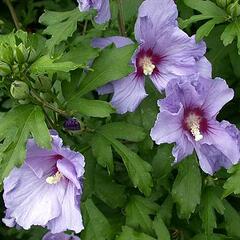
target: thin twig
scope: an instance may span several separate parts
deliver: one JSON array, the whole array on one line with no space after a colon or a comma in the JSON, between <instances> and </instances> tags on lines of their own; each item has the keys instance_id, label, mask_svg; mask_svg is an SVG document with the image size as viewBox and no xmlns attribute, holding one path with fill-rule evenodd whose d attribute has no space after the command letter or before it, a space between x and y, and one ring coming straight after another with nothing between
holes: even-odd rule
<instances>
[{"instance_id":1,"label":"thin twig","mask_svg":"<svg viewBox=\"0 0 240 240\"><path fill-rule=\"evenodd\" d=\"M57 113L65 117L69 117L70 115L70 114L63 110L62 110L47 102L39 96L38 95L35 91L31 90L31 94L34 99L35 99L40 103L41 103L42 106L48 108Z\"/></svg>"},{"instance_id":2,"label":"thin twig","mask_svg":"<svg viewBox=\"0 0 240 240\"><path fill-rule=\"evenodd\" d=\"M119 25L119 29L120 33L122 36L126 36L125 22L124 17L123 8L123 4L122 0L117 0L118 5L118 9Z\"/></svg>"},{"instance_id":3,"label":"thin twig","mask_svg":"<svg viewBox=\"0 0 240 240\"><path fill-rule=\"evenodd\" d=\"M19 21L15 11L12 5L11 0L4 0L4 1L8 7L10 12L16 28L17 30L21 29L21 25Z\"/></svg>"}]
</instances>

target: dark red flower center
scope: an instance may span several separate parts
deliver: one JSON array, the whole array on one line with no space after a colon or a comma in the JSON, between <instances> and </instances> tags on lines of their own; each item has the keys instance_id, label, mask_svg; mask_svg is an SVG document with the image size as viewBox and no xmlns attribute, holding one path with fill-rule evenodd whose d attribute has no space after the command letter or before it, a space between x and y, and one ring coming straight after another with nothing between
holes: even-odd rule
<instances>
[{"instance_id":1,"label":"dark red flower center","mask_svg":"<svg viewBox=\"0 0 240 240\"><path fill-rule=\"evenodd\" d=\"M186 131L190 132L193 137L194 137L195 141L200 141L203 137L203 133L205 133L206 132L208 128L208 124L207 120L204 116L204 112L199 108L195 108L191 109L189 108L185 110L184 114L183 127Z\"/></svg>"},{"instance_id":2,"label":"dark red flower center","mask_svg":"<svg viewBox=\"0 0 240 240\"><path fill-rule=\"evenodd\" d=\"M160 62L161 58L159 55L153 53L152 49L148 49L148 50L141 49L138 53L136 57L137 74L140 75L144 75L149 76L153 74L154 73L158 72L157 65Z\"/></svg>"}]
</instances>

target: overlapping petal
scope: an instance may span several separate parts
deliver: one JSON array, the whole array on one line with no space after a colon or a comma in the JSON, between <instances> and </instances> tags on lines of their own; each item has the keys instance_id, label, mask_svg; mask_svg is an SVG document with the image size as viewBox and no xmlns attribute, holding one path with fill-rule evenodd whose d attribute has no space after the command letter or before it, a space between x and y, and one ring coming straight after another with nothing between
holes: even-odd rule
<instances>
[{"instance_id":1,"label":"overlapping petal","mask_svg":"<svg viewBox=\"0 0 240 240\"><path fill-rule=\"evenodd\" d=\"M114 92L111 102L112 105L117 109L118 113L122 114L127 112L127 111L131 112L135 111L135 110L141 102L147 95L144 88L144 78L140 77L139 77L134 73L120 80L115 81L113 82Z\"/></svg>"}]
</instances>

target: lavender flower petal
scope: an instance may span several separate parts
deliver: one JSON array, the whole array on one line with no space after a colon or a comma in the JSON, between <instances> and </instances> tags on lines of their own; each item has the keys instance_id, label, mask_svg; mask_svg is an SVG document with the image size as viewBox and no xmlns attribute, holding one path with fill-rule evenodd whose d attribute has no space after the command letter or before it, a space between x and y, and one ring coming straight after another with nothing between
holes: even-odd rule
<instances>
[{"instance_id":1,"label":"lavender flower petal","mask_svg":"<svg viewBox=\"0 0 240 240\"><path fill-rule=\"evenodd\" d=\"M111 103L117 110L118 112L122 114L127 112L127 111L131 112L135 111L135 110L141 102L147 95L144 88L144 79L139 77L135 75L137 74L130 74L130 75L120 80L115 81L113 82L114 90L114 94Z\"/></svg>"}]
</instances>

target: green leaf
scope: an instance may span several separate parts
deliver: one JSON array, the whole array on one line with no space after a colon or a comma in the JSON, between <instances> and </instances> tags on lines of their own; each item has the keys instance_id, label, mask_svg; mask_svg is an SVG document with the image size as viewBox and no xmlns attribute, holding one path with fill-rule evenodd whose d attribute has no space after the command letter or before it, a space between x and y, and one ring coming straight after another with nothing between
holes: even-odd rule
<instances>
[{"instance_id":1,"label":"green leaf","mask_svg":"<svg viewBox=\"0 0 240 240\"><path fill-rule=\"evenodd\" d=\"M201 40L205 37L209 35L209 34L215 26L215 25L223 22L221 18L214 18L210 20L204 24L197 30L196 35L196 41L200 41Z\"/></svg>"},{"instance_id":2,"label":"green leaf","mask_svg":"<svg viewBox=\"0 0 240 240\"><path fill-rule=\"evenodd\" d=\"M93 117L97 117L102 118L111 116L110 115L110 114L115 112L114 108L108 103L104 101L96 100L92 100L81 98L77 99L75 98L67 102L67 109L72 111L74 113L79 113L88 116Z\"/></svg>"},{"instance_id":3,"label":"green leaf","mask_svg":"<svg viewBox=\"0 0 240 240\"><path fill-rule=\"evenodd\" d=\"M95 205L91 199L89 199L82 204L82 208L84 223L85 228L82 234L84 240L107 240L111 239L112 231L111 226L107 219L106 218L102 213Z\"/></svg>"},{"instance_id":4,"label":"green leaf","mask_svg":"<svg viewBox=\"0 0 240 240\"><path fill-rule=\"evenodd\" d=\"M135 126L135 125L124 122L116 122L108 124L107 124L102 127L101 126L100 132L103 132L108 135L114 138L128 141L137 142L142 141L145 139L146 135L146 133L142 127Z\"/></svg>"},{"instance_id":5,"label":"green leaf","mask_svg":"<svg viewBox=\"0 0 240 240\"><path fill-rule=\"evenodd\" d=\"M238 212L231 206L229 202L225 200L224 202L225 212L224 211L225 225L226 225L225 227L229 236L237 238L240 238L240 216Z\"/></svg>"},{"instance_id":6,"label":"green leaf","mask_svg":"<svg viewBox=\"0 0 240 240\"><path fill-rule=\"evenodd\" d=\"M14 166L18 166L22 164L25 159L26 155L26 143L31 134L34 138L36 142L40 147L45 148L51 148L51 138L47 127L44 120L44 115L40 107L32 105L22 105L14 108L10 111L1 119L0 128L0 137L4 142L0 149L3 155L3 159L1 163L0 173L1 181L5 178Z\"/></svg>"},{"instance_id":7,"label":"green leaf","mask_svg":"<svg viewBox=\"0 0 240 240\"><path fill-rule=\"evenodd\" d=\"M108 175L103 171L101 171L98 169L95 173L95 188L94 186L96 196L113 209L119 207L123 207L125 203L127 198L126 197L125 186L118 184Z\"/></svg>"},{"instance_id":8,"label":"green leaf","mask_svg":"<svg viewBox=\"0 0 240 240\"><path fill-rule=\"evenodd\" d=\"M80 44L79 46L70 48L70 49L67 53L62 56L61 61L69 61L79 65L87 65L91 59L92 60L95 59L99 54L97 49L93 48L90 44L90 42L88 45L84 43L81 42L81 46Z\"/></svg>"},{"instance_id":9,"label":"green leaf","mask_svg":"<svg viewBox=\"0 0 240 240\"><path fill-rule=\"evenodd\" d=\"M194 212L196 207L200 202L201 191L202 181L201 176L198 165L195 155L192 155L180 163L179 166L178 174L174 182L172 190L172 196L174 200L177 204L179 208L179 215L182 219L183 218L189 219L190 215Z\"/></svg>"},{"instance_id":10,"label":"green leaf","mask_svg":"<svg viewBox=\"0 0 240 240\"><path fill-rule=\"evenodd\" d=\"M169 225L170 225L171 220L172 216L172 210L174 205L173 200L171 195L168 195L168 196L160 207L159 212L161 213L161 217L166 224Z\"/></svg>"},{"instance_id":11,"label":"green leaf","mask_svg":"<svg viewBox=\"0 0 240 240\"><path fill-rule=\"evenodd\" d=\"M73 96L71 100L76 101L73 99L77 99L90 91L94 90L99 87L111 81L120 79L126 76L130 73L132 69L129 65L129 62L133 53L135 49L135 45L131 45L121 48L116 48L112 47L110 48L104 49L100 55L95 61L92 67L94 71L89 72L80 84L78 92Z\"/></svg>"},{"instance_id":12,"label":"green leaf","mask_svg":"<svg viewBox=\"0 0 240 240\"><path fill-rule=\"evenodd\" d=\"M164 178L170 174L172 169L171 163L172 164L174 160L174 158L172 154L172 146L168 144L161 144L158 148L157 152L153 159L152 163L153 169L153 176L156 178Z\"/></svg>"},{"instance_id":13,"label":"green leaf","mask_svg":"<svg viewBox=\"0 0 240 240\"><path fill-rule=\"evenodd\" d=\"M121 156L126 168L128 172L128 174L134 185L136 187L147 196L149 196L151 192L151 189L153 185L152 178L150 173L152 169L151 165L139 157L136 153L132 151L123 144L117 140L106 134L102 132L99 132L105 139L109 141L117 153Z\"/></svg>"},{"instance_id":14,"label":"green leaf","mask_svg":"<svg viewBox=\"0 0 240 240\"><path fill-rule=\"evenodd\" d=\"M205 15L211 16L212 18L217 17L224 17L227 15L225 11L219 7L214 3L208 0L193 0L195 1L189 0L184 0L184 2L187 6L200 12Z\"/></svg>"},{"instance_id":15,"label":"green leaf","mask_svg":"<svg viewBox=\"0 0 240 240\"><path fill-rule=\"evenodd\" d=\"M196 36L196 40L199 41L205 36L208 36L216 24L219 24L227 21L227 13L213 2L208 0L193 0L195 1L189 0L184 0L184 2L187 6L200 12L201 12L201 14L193 16L188 19L182 21L181 24L184 28L195 22L207 19L210 19L197 30Z\"/></svg>"},{"instance_id":16,"label":"green leaf","mask_svg":"<svg viewBox=\"0 0 240 240\"><path fill-rule=\"evenodd\" d=\"M233 193L236 194L240 194L240 183L239 185L240 179L240 164L237 164L228 170L228 174L229 172L231 175L227 180L223 186L225 190L223 196L226 197L231 194Z\"/></svg>"},{"instance_id":17,"label":"green leaf","mask_svg":"<svg viewBox=\"0 0 240 240\"><path fill-rule=\"evenodd\" d=\"M122 229L122 231L118 237L116 237L116 240L155 240L157 239L153 238L150 236L143 233L140 233L135 231L131 228L126 226L123 226Z\"/></svg>"},{"instance_id":18,"label":"green leaf","mask_svg":"<svg viewBox=\"0 0 240 240\"><path fill-rule=\"evenodd\" d=\"M110 174L112 174L114 170L113 157L111 145L104 137L99 134L95 134L93 138L92 139L91 144L94 157L96 157L98 164L102 166L103 167L107 167L108 170Z\"/></svg>"},{"instance_id":19,"label":"green leaf","mask_svg":"<svg viewBox=\"0 0 240 240\"><path fill-rule=\"evenodd\" d=\"M14 47L16 43L16 41L14 33L12 32L13 33L5 34L0 34L0 44L4 44L6 43L10 45L8 46Z\"/></svg>"},{"instance_id":20,"label":"green leaf","mask_svg":"<svg viewBox=\"0 0 240 240\"><path fill-rule=\"evenodd\" d=\"M153 224L151 219L150 216L151 215L155 214L159 207L157 204L146 198L144 198L140 196L134 195L136 196L132 196L126 208L126 225L138 229L138 227L140 227L142 231L146 233L151 235L154 233L153 230Z\"/></svg>"},{"instance_id":21,"label":"green leaf","mask_svg":"<svg viewBox=\"0 0 240 240\"><path fill-rule=\"evenodd\" d=\"M35 74L43 73L47 73L64 72L68 72L72 70L74 70L80 67L80 66L72 62L55 62L50 56L46 55L45 55L36 60L30 67L30 71Z\"/></svg>"},{"instance_id":22,"label":"green leaf","mask_svg":"<svg viewBox=\"0 0 240 240\"><path fill-rule=\"evenodd\" d=\"M203 227L205 231L205 235L209 237L213 232L213 229L217 227L215 211L219 212L218 213L223 215L224 213L225 208L221 199L220 200L221 191L216 187L207 187L203 193L202 196L200 208L200 217L202 221ZM212 238L208 238L209 240Z\"/></svg>"},{"instance_id":23,"label":"green leaf","mask_svg":"<svg viewBox=\"0 0 240 240\"><path fill-rule=\"evenodd\" d=\"M51 39L47 40L47 45L49 50L52 51L55 45L57 45L63 41L68 39L69 36L70 38L75 31L76 31L77 27L77 22L83 19L84 14L80 12L78 8L75 9L70 11L63 12L59 12L47 11L40 17L39 22L47 26L47 27L43 32L44 34L51 35Z\"/></svg>"},{"instance_id":24,"label":"green leaf","mask_svg":"<svg viewBox=\"0 0 240 240\"><path fill-rule=\"evenodd\" d=\"M207 236L204 234L199 234L194 237L190 239L193 240L233 240L233 239L221 234L212 234L208 236Z\"/></svg>"},{"instance_id":25,"label":"green leaf","mask_svg":"<svg viewBox=\"0 0 240 240\"><path fill-rule=\"evenodd\" d=\"M160 212L159 211L153 222L153 227L156 233L157 237L158 240L171 240L171 237L169 232L161 216Z\"/></svg>"},{"instance_id":26,"label":"green leaf","mask_svg":"<svg viewBox=\"0 0 240 240\"><path fill-rule=\"evenodd\" d=\"M227 25L224 31L221 36L221 40L223 41L224 46L226 46L232 43L235 38L237 38L237 42L238 54L240 54L240 20L237 20Z\"/></svg>"}]
</instances>

